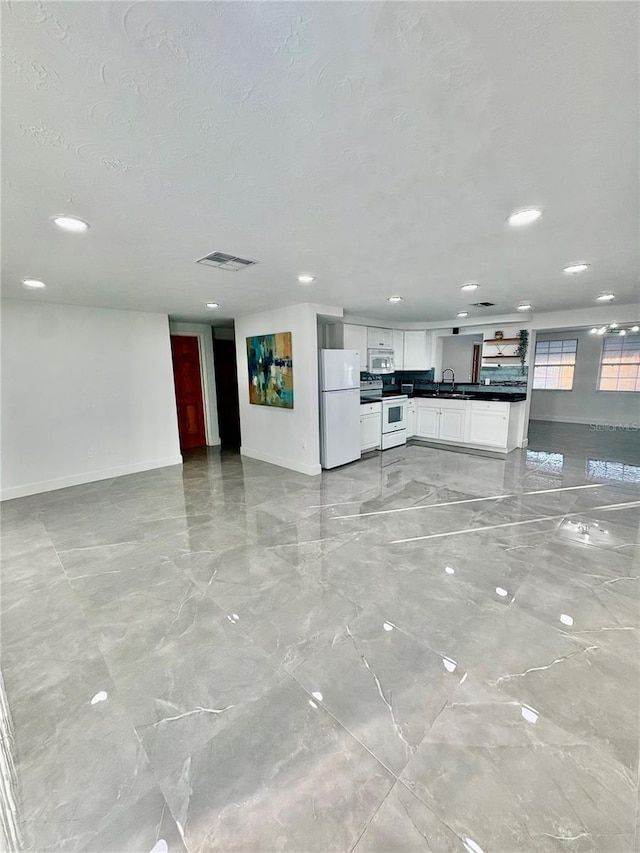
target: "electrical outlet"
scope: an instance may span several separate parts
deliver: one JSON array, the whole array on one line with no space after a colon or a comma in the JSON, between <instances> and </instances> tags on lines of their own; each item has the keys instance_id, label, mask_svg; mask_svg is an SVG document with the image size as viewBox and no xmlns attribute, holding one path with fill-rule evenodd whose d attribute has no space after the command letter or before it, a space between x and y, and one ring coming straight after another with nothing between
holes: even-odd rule
<instances>
[{"instance_id":1,"label":"electrical outlet","mask_svg":"<svg viewBox=\"0 0 640 853\"><path fill-rule=\"evenodd\" d=\"M305 450L306 450L307 445L306 441L303 441L302 444L302 449Z\"/></svg>"},{"instance_id":2,"label":"electrical outlet","mask_svg":"<svg viewBox=\"0 0 640 853\"><path fill-rule=\"evenodd\" d=\"M89 447L91 448L88 448L87 455L88 458L95 458L95 450L93 447Z\"/></svg>"}]
</instances>

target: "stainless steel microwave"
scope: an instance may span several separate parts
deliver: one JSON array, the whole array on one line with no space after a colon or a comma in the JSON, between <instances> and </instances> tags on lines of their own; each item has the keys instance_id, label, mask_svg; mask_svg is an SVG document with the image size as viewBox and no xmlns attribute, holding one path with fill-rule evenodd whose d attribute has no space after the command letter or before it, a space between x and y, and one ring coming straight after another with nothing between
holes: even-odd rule
<instances>
[{"instance_id":1,"label":"stainless steel microwave","mask_svg":"<svg viewBox=\"0 0 640 853\"><path fill-rule=\"evenodd\" d=\"M368 349L367 370L370 374L378 375L385 374L390 374L395 372L394 361L394 353L393 349L379 348Z\"/></svg>"}]
</instances>

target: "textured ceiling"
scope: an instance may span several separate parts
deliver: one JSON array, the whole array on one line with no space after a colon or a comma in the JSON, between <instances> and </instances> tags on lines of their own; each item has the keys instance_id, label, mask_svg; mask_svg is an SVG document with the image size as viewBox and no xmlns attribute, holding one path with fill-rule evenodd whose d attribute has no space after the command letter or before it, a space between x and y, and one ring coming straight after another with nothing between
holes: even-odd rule
<instances>
[{"instance_id":1,"label":"textured ceiling","mask_svg":"<svg viewBox=\"0 0 640 853\"><path fill-rule=\"evenodd\" d=\"M614 290L620 303L636 301L638 281L638 7L632 3L515 3L81 2L35 3L24 0L4 7L3 164L3 290L4 296L163 312L185 318L213 320L203 302L221 302L220 318L301 301L343 305L348 313L398 320L449 320L468 303L483 298L497 303L493 314L509 313L523 299L544 310L590 306L601 289ZM261 261L258 266L236 274L196 265L194 260L215 249ZM541 205L546 213L534 226L517 231L504 224L508 212L526 205ZM48 218L65 211L90 221L89 234L75 237L55 230ZM18 283L23 276L42 277L49 285L44 293L27 292ZM593 265L587 274L571 278L561 272L563 265L585 259ZM295 277L305 270L318 276L314 288L299 288ZM483 288L469 297L458 288L467 279L479 279ZM385 297L398 293L405 297L401 306L389 306Z\"/></svg>"}]
</instances>

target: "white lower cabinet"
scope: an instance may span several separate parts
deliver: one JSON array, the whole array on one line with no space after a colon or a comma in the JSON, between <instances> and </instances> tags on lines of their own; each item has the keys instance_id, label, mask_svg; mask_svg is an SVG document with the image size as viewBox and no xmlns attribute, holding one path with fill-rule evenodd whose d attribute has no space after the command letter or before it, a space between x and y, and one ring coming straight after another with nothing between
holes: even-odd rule
<instances>
[{"instance_id":1,"label":"white lower cabinet","mask_svg":"<svg viewBox=\"0 0 640 853\"><path fill-rule=\"evenodd\" d=\"M416 415L416 436L424 438L438 438L440 411L438 407L426 404L419 400Z\"/></svg>"},{"instance_id":2,"label":"white lower cabinet","mask_svg":"<svg viewBox=\"0 0 640 853\"><path fill-rule=\"evenodd\" d=\"M365 451L379 448L381 444L381 424L382 418L381 403L361 404L360 411L360 425L361 451Z\"/></svg>"},{"instance_id":3,"label":"white lower cabinet","mask_svg":"<svg viewBox=\"0 0 640 853\"><path fill-rule=\"evenodd\" d=\"M465 421L466 407L463 409L441 409L439 429L439 437L443 440L463 442L465 438Z\"/></svg>"},{"instance_id":4,"label":"white lower cabinet","mask_svg":"<svg viewBox=\"0 0 640 853\"><path fill-rule=\"evenodd\" d=\"M406 421L407 439L416 435L416 404L414 400L410 400L407 405L406 416Z\"/></svg>"},{"instance_id":5,"label":"white lower cabinet","mask_svg":"<svg viewBox=\"0 0 640 853\"><path fill-rule=\"evenodd\" d=\"M503 448L507 448L509 425L509 403L471 401L467 429L466 439L467 443Z\"/></svg>"},{"instance_id":6,"label":"white lower cabinet","mask_svg":"<svg viewBox=\"0 0 640 853\"><path fill-rule=\"evenodd\" d=\"M466 405L464 401L442 401L433 399L418 400L417 409L416 437L459 442L464 442L466 413Z\"/></svg>"},{"instance_id":7,"label":"white lower cabinet","mask_svg":"<svg viewBox=\"0 0 640 853\"><path fill-rule=\"evenodd\" d=\"M469 401L426 398L416 400L416 422L415 437L440 441L452 444L464 445L497 450L506 452L520 446L524 415L524 403L474 400Z\"/></svg>"}]
</instances>

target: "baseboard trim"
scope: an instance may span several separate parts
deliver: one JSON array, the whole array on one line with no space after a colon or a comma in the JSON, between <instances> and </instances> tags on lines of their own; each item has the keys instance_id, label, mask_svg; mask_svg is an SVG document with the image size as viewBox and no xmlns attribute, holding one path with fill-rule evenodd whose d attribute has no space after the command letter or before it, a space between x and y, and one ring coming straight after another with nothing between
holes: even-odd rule
<instances>
[{"instance_id":1,"label":"baseboard trim","mask_svg":"<svg viewBox=\"0 0 640 853\"><path fill-rule=\"evenodd\" d=\"M541 417L534 417L530 416L530 421L545 422L574 424L588 425L598 423L603 423L603 419L574 417L553 416Z\"/></svg>"},{"instance_id":2,"label":"baseboard trim","mask_svg":"<svg viewBox=\"0 0 640 853\"><path fill-rule=\"evenodd\" d=\"M242 446L240 450L241 455L253 459L271 464L311 476L316 476L321 474L322 470L319 463L312 465L296 462L287 458L261 452Z\"/></svg>"},{"instance_id":3,"label":"baseboard trim","mask_svg":"<svg viewBox=\"0 0 640 853\"><path fill-rule=\"evenodd\" d=\"M85 472L81 474L32 483L3 489L0 493L0 501L9 500L85 484L155 469L177 465L182 465L183 457L179 456L169 457L98 471Z\"/></svg>"}]
</instances>

